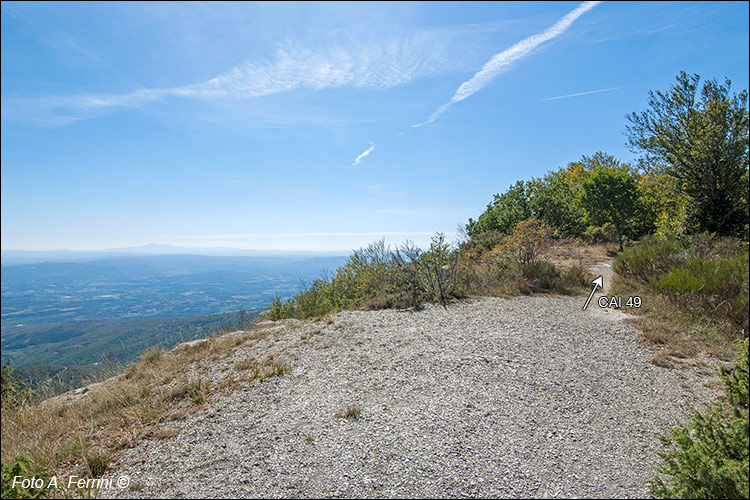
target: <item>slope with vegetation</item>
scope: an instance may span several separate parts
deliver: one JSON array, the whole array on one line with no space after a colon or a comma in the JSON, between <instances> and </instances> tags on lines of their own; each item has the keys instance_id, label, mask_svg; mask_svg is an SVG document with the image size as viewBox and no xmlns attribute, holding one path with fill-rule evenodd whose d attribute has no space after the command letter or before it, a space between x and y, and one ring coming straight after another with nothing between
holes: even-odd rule
<instances>
[{"instance_id":1,"label":"slope with vegetation","mask_svg":"<svg viewBox=\"0 0 750 500\"><path fill-rule=\"evenodd\" d=\"M433 301L447 308L452 302L472 296L583 292L593 277L582 263L569 260L563 266L559 257L578 242L616 244L621 252L615 263L617 293L643 296L644 306L636 311L646 339L657 352L651 363L671 368L687 357L702 353L728 360L744 346L744 358L724 375L726 400L666 436L661 475L652 480L652 493L657 496L748 496L748 392L747 363L748 307L748 130L747 92L729 96L730 82L707 81L698 94L699 77L682 72L668 92L651 92L648 110L629 115L628 139L633 151L645 153L635 166L600 151L539 178L518 182L494 199L477 219L467 221L465 241L455 247L438 233L425 251L408 243L392 250L382 240L355 252L334 274L320 277L291 299L274 298L265 316L269 320L318 318L345 309L416 308ZM94 443L105 443L116 429L132 429L168 419L170 402L186 398L199 405L213 388L199 379L174 385L174 378L147 367L200 362L200 354L188 359L155 351L122 378L142 383L125 382L110 399L77 399L92 414L77 413L79 434L72 444L51 431L40 432L45 443L55 443L43 453L12 438L6 431L22 434L32 426L55 420L42 405L29 406L29 396L6 396L4 371L3 396L14 410L3 412L3 497L6 493L6 470L30 470L49 474L90 462L87 454ZM252 374L284 374L287 368L268 360L247 364ZM252 338L253 333L205 344L216 352ZM103 434L95 432L105 419L113 427ZM188 347L191 354L206 347Z\"/></svg>"}]
</instances>

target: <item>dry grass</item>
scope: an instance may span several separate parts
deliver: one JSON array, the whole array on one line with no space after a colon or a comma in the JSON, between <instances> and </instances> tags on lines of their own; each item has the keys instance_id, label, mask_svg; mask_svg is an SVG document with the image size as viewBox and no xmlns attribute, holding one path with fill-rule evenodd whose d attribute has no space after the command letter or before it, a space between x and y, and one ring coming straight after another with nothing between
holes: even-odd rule
<instances>
[{"instance_id":1,"label":"dry grass","mask_svg":"<svg viewBox=\"0 0 750 500\"><path fill-rule=\"evenodd\" d=\"M638 295L642 300L642 308L628 308L628 313L635 315L628 321L642 333L645 344L654 351L655 355L651 362L657 366L672 367L682 359L692 357L699 353L704 353L723 361L730 361L734 358L737 348L732 338L725 333L732 330L732 326L726 322L712 320L677 306L666 297L654 291L642 283L615 274L612 294L626 297Z\"/></svg>"},{"instance_id":2,"label":"dry grass","mask_svg":"<svg viewBox=\"0 0 750 500\"><path fill-rule=\"evenodd\" d=\"M612 250L615 246L602 244L584 244L568 238L561 238L552 244L545 254L545 260L562 269L567 269L576 266L587 268L596 264L610 259Z\"/></svg>"},{"instance_id":3,"label":"dry grass","mask_svg":"<svg viewBox=\"0 0 750 500\"><path fill-rule=\"evenodd\" d=\"M360 407L356 406L349 406L346 410L342 410L334 415L334 418L342 418L352 420L357 420L361 418L362 411Z\"/></svg>"},{"instance_id":4,"label":"dry grass","mask_svg":"<svg viewBox=\"0 0 750 500\"><path fill-rule=\"evenodd\" d=\"M183 344L168 353L156 348L144 354L139 362L131 364L122 374L91 386L87 390L58 396L11 411L2 411L2 460L12 462L18 455L31 457L34 472L49 475L75 474L84 477L99 477L119 453L145 439L169 439L179 433L167 423L182 419L202 406L217 393L233 389L241 384L282 375L289 371L289 366L271 356L237 363L235 367L239 373L225 377L221 383L211 383L210 379L200 377L201 367L208 367L218 359L226 359L239 345L268 337L274 329L255 328L247 332L225 332L210 339Z\"/></svg>"},{"instance_id":5,"label":"dry grass","mask_svg":"<svg viewBox=\"0 0 750 500\"><path fill-rule=\"evenodd\" d=\"M583 293L589 288L591 280L596 276L587 269L594 265L608 259L609 246L601 244L587 245L570 238L548 239L545 249L539 252L537 266L532 265L521 268L511 260L501 247L469 254L462 263L465 268L463 290L469 297L493 296L510 297L535 293ZM550 268L547 264L552 264L554 268Z\"/></svg>"}]
</instances>

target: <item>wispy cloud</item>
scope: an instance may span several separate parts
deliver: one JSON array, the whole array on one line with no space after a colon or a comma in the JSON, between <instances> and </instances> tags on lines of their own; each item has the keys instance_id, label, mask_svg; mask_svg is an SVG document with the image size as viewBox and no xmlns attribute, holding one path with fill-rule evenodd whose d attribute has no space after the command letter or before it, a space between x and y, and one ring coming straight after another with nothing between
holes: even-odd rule
<instances>
[{"instance_id":1,"label":"wispy cloud","mask_svg":"<svg viewBox=\"0 0 750 500\"><path fill-rule=\"evenodd\" d=\"M120 94L109 93L27 97L3 96L3 116L50 126L57 126L103 114L122 107L139 107L152 102L175 98L207 101L217 99L250 99L300 89L321 90L348 87L362 89L387 89L442 72L458 68L465 64L460 58L445 56L455 52L450 34L417 31L413 33L399 33L379 37L348 34L332 36L330 40L316 41L316 46L310 47L293 40L285 42L268 59L243 62L206 81L164 88L143 88Z\"/></svg>"},{"instance_id":2,"label":"wispy cloud","mask_svg":"<svg viewBox=\"0 0 750 500\"><path fill-rule=\"evenodd\" d=\"M375 144L374 142L370 142L370 147L358 156L356 158L352 164L351 166L355 166L359 164L361 160L368 156L375 148Z\"/></svg>"},{"instance_id":3,"label":"wispy cloud","mask_svg":"<svg viewBox=\"0 0 750 500\"><path fill-rule=\"evenodd\" d=\"M612 91L624 88L625 87L619 86L620 87L615 87L596 90L580 92L576 93L559 96L546 98L541 99L541 101L547 101L563 99L592 94Z\"/></svg>"},{"instance_id":4,"label":"wispy cloud","mask_svg":"<svg viewBox=\"0 0 750 500\"><path fill-rule=\"evenodd\" d=\"M546 30L522 40L506 50L495 55L470 79L460 85L451 100L441 106L424 122L411 126L416 128L433 122L452 105L467 98L481 89L498 76L511 68L514 63L526 57L541 44L562 35L580 16L600 3L600 1L588 1L582 3L572 11L567 14Z\"/></svg>"}]
</instances>

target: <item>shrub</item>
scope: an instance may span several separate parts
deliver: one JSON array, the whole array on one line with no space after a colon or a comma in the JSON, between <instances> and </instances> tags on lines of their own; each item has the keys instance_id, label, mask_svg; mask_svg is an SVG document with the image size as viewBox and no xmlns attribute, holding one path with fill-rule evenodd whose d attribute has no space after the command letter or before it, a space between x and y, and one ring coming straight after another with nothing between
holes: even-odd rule
<instances>
[{"instance_id":1,"label":"shrub","mask_svg":"<svg viewBox=\"0 0 750 500\"><path fill-rule=\"evenodd\" d=\"M23 388L23 381L16 376L8 360L2 367L0 378L1 396L1 404L3 412L16 410L22 406L29 403L33 394L29 388Z\"/></svg>"},{"instance_id":2,"label":"shrub","mask_svg":"<svg viewBox=\"0 0 750 500\"><path fill-rule=\"evenodd\" d=\"M484 252L489 251L498 246L506 236L504 233L496 230L488 230L477 234L465 241L461 243L460 248L461 253L474 256L480 255Z\"/></svg>"},{"instance_id":3,"label":"shrub","mask_svg":"<svg viewBox=\"0 0 750 500\"><path fill-rule=\"evenodd\" d=\"M695 413L690 423L681 425L671 431L669 435L660 437L664 446L677 448L670 451L659 453L664 463L658 470L663 474L671 477L666 481L657 475L650 482L650 490L656 498L748 498L749 468L748 446L750 445L748 435L748 340L744 339L740 358L730 371L722 370L720 374L724 384L727 402L717 404L704 413Z\"/></svg>"},{"instance_id":4,"label":"shrub","mask_svg":"<svg viewBox=\"0 0 750 500\"><path fill-rule=\"evenodd\" d=\"M514 227L510 236L505 243L505 251L513 256L523 266L535 263L549 248L551 239L555 236L555 231L538 219L529 219L520 222Z\"/></svg>"},{"instance_id":5,"label":"shrub","mask_svg":"<svg viewBox=\"0 0 750 500\"><path fill-rule=\"evenodd\" d=\"M538 261L525 264L521 266L522 275L526 280L531 291L540 292L547 292L551 291L562 290L562 282L560 272L553 264L545 261Z\"/></svg>"},{"instance_id":6,"label":"shrub","mask_svg":"<svg viewBox=\"0 0 750 500\"><path fill-rule=\"evenodd\" d=\"M438 233L432 238L430 249L413 263L417 266L417 275L421 277L420 285L432 299L440 302L445 308L448 300L459 295L460 279L460 272L458 264L458 252L445 242L444 234Z\"/></svg>"},{"instance_id":7,"label":"shrub","mask_svg":"<svg viewBox=\"0 0 750 500\"><path fill-rule=\"evenodd\" d=\"M624 276L634 278L665 296L677 306L711 318L729 321L738 330L748 331L748 303L749 262L748 244L733 238L719 238L705 234L683 239L644 238L639 245L626 249L615 261L615 271Z\"/></svg>"},{"instance_id":8,"label":"shrub","mask_svg":"<svg viewBox=\"0 0 750 500\"><path fill-rule=\"evenodd\" d=\"M561 273L562 286L566 289L570 287L575 288L584 288L588 289L590 287L591 283L595 277L595 275L580 265L575 265L570 268L564 269Z\"/></svg>"},{"instance_id":9,"label":"shrub","mask_svg":"<svg viewBox=\"0 0 750 500\"><path fill-rule=\"evenodd\" d=\"M46 475L32 471L32 462L30 458L25 456L16 456L12 464L4 461L1 464L2 486L1 497L4 499L18 498L19 499L40 498L48 496L49 491L46 487L40 488L23 488L17 484L14 487L13 482L14 477L19 476L26 478L34 477L43 479L46 486Z\"/></svg>"},{"instance_id":10,"label":"shrub","mask_svg":"<svg viewBox=\"0 0 750 500\"><path fill-rule=\"evenodd\" d=\"M629 248L619 255L614 264L614 270L619 274L633 277L648 284L650 279L656 276L660 276L680 262L684 253L689 246L689 240L671 239L663 239L652 237L647 237L642 239L640 244Z\"/></svg>"},{"instance_id":11,"label":"shrub","mask_svg":"<svg viewBox=\"0 0 750 500\"><path fill-rule=\"evenodd\" d=\"M452 298L460 295L460 270L458 264L458 251L446 242L443 234L438 233L432 240L430 249L424 252L408 242L394 252L381 240L361 249L354 251L345 264L337 270L332 278L325 276L302 288L294 297L283 301L277 295L270 304L265 318L271 320L290 318L304 319L311 317L319 317L334 311L355 308L416 307L426 301L438 301L444 305Z\"/></svg>"},{"instance_id":12,"label":"shrub","mask_svg":"<svg viewBox=\"0 0 750 500\"><path fill-rule=\"evenodd\" d=\"M600 226L589 226L583 233L583 238L586 242L593 243L612 243L617 241L617 231L612 223L608 222Z\"/></svg>"},{"instance_id":13,"label":"shrub","mask_svg":"<svg viewBox=\"0 0 750 500\"><path fill-rule=\"evenodd\" d=\"M282 302L280 296L276 295L269 305L269 309L264 316L265 319L274 321L282 319L295 317L295 304L293 299L287 299Z\"/></svg>"}]
</instances>

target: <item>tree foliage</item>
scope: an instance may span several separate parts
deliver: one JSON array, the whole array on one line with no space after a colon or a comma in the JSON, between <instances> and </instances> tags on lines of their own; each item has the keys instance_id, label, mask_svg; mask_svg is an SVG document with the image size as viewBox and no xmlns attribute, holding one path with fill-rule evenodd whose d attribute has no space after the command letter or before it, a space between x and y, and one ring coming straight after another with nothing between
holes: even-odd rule
<instances>
[{"instance_id":1,"label":"tree foliage","mask_svg":"<svg viewBox=\"0 0 750 500\"><path fill-rule=\"evenodd\" d=\"M554 227L564 234L580 236L585 230L584 212L577 200L580 186L569 169L560 169L547 175L542 179L534 179L531 184L532 190L531 204L535 217L543 221L550 226Z\"/></svg>"},{"instance_id":2,"label":"tree foliage","mask_svg":"<svg viewBox=\"0 0 750 500\"><path fill-rule=\"evenodd\" d=\"M608 222L614 225L619 238L620 252L623 248L623 235L631 230L637 210L640 193L634 178L630 174L623 172L618 173L605 170L600 170L583 183L580 201L587 213L588 219L596 225L600 225Z\"/></svg>"},{"instance_id":3,"label":"tree foliage","mask_svg":"<svg viewBox=\"0 0 750 500\"><path fill-rule=\"evenodd\" d=\"M517 181L515 185L510 186L508 190L501 195L494 195L494 200L480 216L476 221L470 218L466 227L467 233L472 237L476 235L490 231L498 231L506 234L510 233L517 223L530 218L532 214L530 206L529 192L530 188L529 183L522 181Z\"/></svg>"},{"instance_id":4,"label":"tree foliage","mask_svg":"<svg viewBox=\"0 0 750 500\"><path fill-rule=\"evenodd\" d=\"M32 396L32 392L29 388L25 387L23 381L16 376L13 369L10 364L9 360L2 367L2 371L0 381L1 391L2 411L12 411L22 406L30 401Z\"/></svg>"},{"instance_id":5,"label":"tree foliage","mask_svg":"<svg viewBox=\"0 0 750 500\"><path fill-rule=\"evenodd\" d=\"M748 123L747 90L729 97L731 82L727 79L723 85L711 80L704 84L698 97L699 75L689 75L683 71L677 77L677 82L667 92L649 91L649 109L640 113L633 113L627 116L631 124L627 129L629 145L634 152L645 152L645 160L673 177L691 200L690 215L695 221L698 230L712 232L722 235L747 234L748 214Z\"/></svg>"},{"instance_id":6,"label":"tree foliage","mask_svg":"<svg viewBox=\"0 0 750 500\"><path fill-rule=\"evenodd\" d=\"M583 236L589 231L594 229L589 224L593 223L581 201L583 186L591 177L602 171L632 176L638 183L641 178L639 172L629 164L620 162L617 158L600 151L590 156L584 156L562 168L550 172L542 178L535 178L527 182L519 181L502 194L496 194L493 201L477 220L470 219L466 227L467 234L475 241L493 233L510 234L515 226L520 222L531 218L539 219L562 235L571 236ZM633 236L649 233L654 229L657 216L657 210L652 199L649 203L645 202L636 204L637 213L628 229Z\"/></svg>"}]
</instances>

